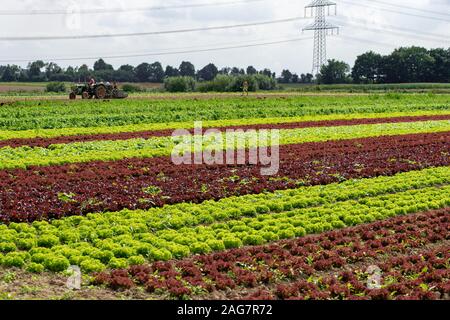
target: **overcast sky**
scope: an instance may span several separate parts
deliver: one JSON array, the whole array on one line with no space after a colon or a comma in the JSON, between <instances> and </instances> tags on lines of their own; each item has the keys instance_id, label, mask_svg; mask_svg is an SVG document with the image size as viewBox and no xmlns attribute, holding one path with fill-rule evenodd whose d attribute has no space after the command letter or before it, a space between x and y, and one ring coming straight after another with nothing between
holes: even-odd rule
<instances>
[{"instance_id":1,"label":"overcast sky","mask_svg":"<svg viewBox=\"0 0 450 320\"><path fill-rule=\"evenodd\" d=\"M257 0L253 2L222 5L216 3L233 2L232 0L22 0L3 0L0 12L0 37L11 37L56 36L145 32L228 25L302 17L304 13L304 6L311 1L299 0ZM420 45L428 48L437 47L450 47L450 0L378 0L383 2L412 7L429 11L421 11L395 7L369 0L336 0L338 17L329 17L329 21L341 27L339 36L328 37L328 58L336 58L352 64L357 55L369 50L386 53L399 46ZM302 19L293 22L233 29L147 36L93 39L37 41L0 41L0 64L7 64L9 60L92 57L168 52L243 45L312 37L312 32L302 33L301 29L314 20ZM127 63L136 65L142 62L160 61L164 65L178 65L184 60L191 61L199 68L213 61L218 67L254 65L258 69L267 67L279 73L285 68L298 73L311 72L312 66L313 40L306 40L249 48L155 56L106 59L116 67ZM99 14L76 13L80 10L106 8L135 8L193 4L210 3L216 6L176 9L154 10ZM29 12L35 10L56 10L68 13L56 15L7 15L12 12ZM81 59L73 61L56 61L60 66L87 64L92 66L94 59ZM402 11L411 15L404 15L392 11ZM25 67L26 62L15 62ZM392 33L393 27L400 28Z\"/></svg>"}]
</instances>

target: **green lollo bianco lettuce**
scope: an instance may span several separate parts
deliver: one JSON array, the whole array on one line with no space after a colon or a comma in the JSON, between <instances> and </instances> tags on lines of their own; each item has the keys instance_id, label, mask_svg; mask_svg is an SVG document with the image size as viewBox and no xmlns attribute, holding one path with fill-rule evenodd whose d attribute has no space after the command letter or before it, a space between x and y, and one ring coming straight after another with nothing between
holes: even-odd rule
<instances>
[{"instance_id":1,"label":"green lollo bianco lettuce","mask_svg":"<svg viewBox=\"0 0 450 320\"><path fill-rule=\"evenodd\" d=\"M128 263L127 259L121 258L112 258L109 263L108 266L109 268L114 269L123 269L128 267Z\"/></svg>"},{"instance_id":2,"label":"green lollo bianco lettuce","mask_svg":"<svg viewBox=\"0 0 450 320\"><path fill-rule=\"evenodd\" d=\"M5 253L16 251L17 248L15 244L11 242L0 242L0 252Z\"/></svg>"},{"instance_id":3,"label":"green lollo bianco lettuce","mask_svg":"<svg viewBox=\"0 0 450 320\"><path fill-rule=\"evenodd\" d=\"M33 273L40 273L44 272L45 266L41 264L32 262L33 263L29 263L26 267L26 271Z\"/></svg>"},{"instance_id":4,"label":"green lollo bianco lettuce","mask_svg":"<svg viewBox=\"0 0 450 320\"><path fill-rule=\"evenodd\" d=\"M106 266L98 260L90 258L86 258L88 259L83 260L80 265L82 271L87 272L87 273L100 272L106 269Z\"/></svg>"},{"instance_id":5,"label":"green lollo bianco lettuce","mask_svg":"<svg viewBox=\"0 0 450 320\"><path fill-rule=\"evenodd\" d=\"M57 255L53 256L48 256L43 262L43 264L47 270L55 272L61 272L67 270L70 265L70 263L68 259L64 257L56 256Z\"/></svg>"},{"instance_id":6,"label":"green lollo bianco lettuce","mask_svg":"<svg viewBox=\"0 0 450 320\"><path fill-rule=\"evenodd\" d=\"M16 267L20 268L20 267L24 266L25 262L28 258L29 254L24 252L8 252L2 259L2 265L6 267Z\"/></svg>"},{"instance_id":7,"label":"green lollo bianco lettuce","mask_svg":"<svg viewBox=\"0 0 450 320\"><path fill-rule=\"evenodd\" d=\"M143 265L146 261L146 260L143 256L139 255L141 256L132 256L127 260L128 264L132 266L137 265Z\"/></svg>"},{"instance_id":8,"label":"green lollo bianco lettuce","mask_svg":"<svg viewBox=\"0 0 450 320\"><path fill-rule=\"evenodd\" d=\"M237 248L241 247L243 245L242 241L238 238L228 236L222 240L226 249L230 249Z\"/></svg>"}]
</instances>

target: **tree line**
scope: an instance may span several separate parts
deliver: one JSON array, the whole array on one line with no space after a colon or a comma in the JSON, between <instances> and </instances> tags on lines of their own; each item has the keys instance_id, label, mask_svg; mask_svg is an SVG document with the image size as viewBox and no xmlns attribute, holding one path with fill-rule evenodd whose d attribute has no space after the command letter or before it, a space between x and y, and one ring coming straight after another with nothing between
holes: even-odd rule
<instances>
[{"instance_id":1,"label":"tree line","mask_svg":"<svg viewBox=\"0 0 450 320\"><path fill-rule=\"evenodd\" d=\"M413 46L414 47L402 47L395 50L390 55L383 55L370 51L358 56L352 69L348 64L342 61L333 60L329 60L327 64L322 67L317 79L319 83L329 84L352 83L362 84L401 83L433 82L444 83L450 82L450 48L446 49L438 48L429 50L425 48Z\"/></svg>"},{"instance_id":2,"label":"tree line","mask_svg":"<svg viewBox=\"0 0 450 320\"><path fill-rule=\"evenodd\" d=\"M110 64L106 63L103 59L99 59L94 64L92 69L85 64L78 67L74 67L70 66L65 69L53 62L46 63L41 60L35 61L28 64L27 68L22 68L16 65L12 65L0 66L0 81L7 82L40 82L51 81L84 82L91 76L99 80L125 82L142 82L163 83L165 79L173 77L191 77L198 81L211 81L215 79L217 75L241 76L242 75L264 75L271 78L276 79L276 74L267 68L259 71L254 66L249 66L245 69L236 67L226 67L219 69L212 62L197 71L193 63L187 61L183 61L178 68L169 65L164 68L160 62L148 63L144 62L135 67L129 64L123 65L116 69ZM277 79L281 82L291 82L292 78L297 79L295 82L311 83L313 78L311 74L298 76L292 73L288 70L284 70L280 79Z\"/></svg>"},{"instance_id":3,"label":"tree line","mask_svg":"<svg viewBox=\"0 0 450 320\"><path fill-rule=\"evenodd\" d=\"M390 55L383 55L370 51L358 56L352 69L346 62L331 59L322 67L320 73L315 76L310 73L296 74L287 69L283 70L279 77L268 68L259 71L251 65L245 69L237 67L226 67L219 69L212 62L198 70L190 61L183 61L179 67L168 66L164 68L160 62L142 63L135 67L129 64L123 65L116 69L102 59L97 60L94 64L92 69L85 64L78 67L71 67L63 68L53 62L45 62L41 60L32 62L25 68L15 65L0 66L0 81L7 82L19 81L24 82L65 81L70 82L83 82L92 76L99 80L125 82L144 82L163 83L167 78L178 77L190 77L200 82L213 80L219 75L231 76L256 75L263 75L276 80L280 83L319 83L328 84L351 83L403 83L426 82L450 82L450 49L428 49L414 46L396 49Z\"/></svg>"}]
</instances>

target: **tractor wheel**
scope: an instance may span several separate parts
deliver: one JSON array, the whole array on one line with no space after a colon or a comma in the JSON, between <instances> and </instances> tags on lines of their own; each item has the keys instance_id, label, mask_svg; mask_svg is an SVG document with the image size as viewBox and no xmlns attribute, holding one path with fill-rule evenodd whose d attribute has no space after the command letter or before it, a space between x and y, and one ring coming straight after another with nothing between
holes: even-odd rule
<instances>
[{"instance_id":1,"label":"tractor wheel","mask_svg":"<svg viewBox=\"0 0 450 320\"><path fill-rule=\"evenodd\" d=\"M85 90L82 94L82 99L89 99L90 97L89 93L86 91Z\"/></svg>"},{"instance_id":2,"label":"tractor wheel","mask_svg":"<svg viewBox=\"0 0 450 320\"><path fill-rule=\"evenodd\" d=\"M69 96L70 100L75 100L76 98L76 93L75 92L71 92Z\"/></svg>"},{"instance_id":3,"label":"tractor wheel","mask_svg":"<svg viewBox=\"0 0 450 320\"><path fill-rule=\"evenodd\" d=\"M104 85L100 85L96 88L95 89L95 97L98 99L105 99L107 95L107 90L105 86Z\"/></svg>"}]
</instances>

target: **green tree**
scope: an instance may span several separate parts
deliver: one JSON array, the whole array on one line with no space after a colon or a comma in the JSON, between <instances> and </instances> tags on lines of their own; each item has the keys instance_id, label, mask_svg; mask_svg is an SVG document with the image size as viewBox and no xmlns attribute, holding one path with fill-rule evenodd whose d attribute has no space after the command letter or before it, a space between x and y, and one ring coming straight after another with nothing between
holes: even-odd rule
<instances>
[{"instance_id":1,"label":"green tree","mask_svg":"<svg viewBox=\"0 0 450 320\"><path fill-rule=\"evenodd\" d=\"M131 65L128 64L120 66L118 70L128 72L134 72L134 67Z\"/></svg>"},{"instance_id":2,"label":"green tree","mask_svg":"<svg viewBox=\"0 0 450 320\"><path fill-rule=\"evenodd\" d=\"M266 68L260 72L262 74L272 78L272 77L275 78L273 75L272 71L270 69Z\"/></svg>"},{"instance_id":3,"label":"green tree","mask_svg":"<svg viewBox=\"0 0 450 320\"><path fill-rule=\"evenodd\" d=\"M382 76L382 65L383 57L379 54L370 51L357 57L355 64L352 70L352 77L355 83L374 83L380 80Z\"/></svg>"},{"instance_id":4,"label":"green tree","mask_svg":"<svg viewBox=\"0 0 450 320\"><path fill-rule=\"evenodd\" d=\"M290 83L292 79L293 74L288 70L286 69L282 71L281 76L280 82L285 83Z\"/></svg>"},{"instance_id":5,"label":"green tree","mask_svg":"<svg viewBox=\"0 0 450 320\"><path fill-rule=\"evenodd\" d=\"M55 63L51 62L48 62L45 67L45 71L47 79L51 80L51 81L59 75L62 75L63 73L63 72L62 68Z\"/></svg>"},{"instance_id":6,"label":"green tree","mask_svg":"<svg viewBox=\"0 0 450 320\"><path fill-rule=\"evenodd\" d=\"M248 66L246 71L247 75L253 75L257 74L257 72L256 68L255 68L252 66Z\"/></svg>"},{"instance_id":7,"label":"green tree","mask_svg":"<svg viewBox=\"0 0 450 320\"><path fill-rule=\"evenodd\" d=\"M141 64L137 66L135 70L138 81L143 82L148 82L150 78L151 74L151 70L150 64L146 63L141 63Z\"/></svg>"},{"instance_id":8,"label":"green tree","mask_svg":"<svg viewBox=\"0 0 450 320\"><path fill-rule=\"evenodd\" d=\"M435 61L433 57L429 53L427 49L419 47L403 47L398 49L397 49L390 55L384 58L383 69L386 76L386 81L392 83L405 83L430 81L430 75L432 72Z\"/></svg>"},{"instance_id":9,"label":"green tree","mask_svg":"<svg viewBox=\"0 0 450 320\"><path fill-rule=\"evenodd\" d=\"M436 82L450 82L450 48L446 49L439 48L437 49L431 49L429 52L430 56L434 59L434 64L431 71L431 81Z\"/></svg>"},{"instance_id":10,"label":"green tree","mask_svg":"<svg viewBox=\"0 0 450 320\"><path fill-rule=\"evenodd\" d=\"M180 74L178 69L173 67L169 65L168 65L165 70L165 77L176 77L180 75L178 74Z\"/></svg>"},{"instance_id":11,"label":"green tree","mask_svg":"<svg viewBox=\"0 0 450 320\"><path fill-rule=\"evenodd\" d=\"M165 73L163 68L160 62L157 62L150 64L149 69L150 74L149 78L150 82L157 83L161 83L164 81Z\"/></svg>"},{"instance_id":12,"label":"green tree","mask_svg":"<svg viewBox=\"0 0 450 320\"><path fill-rule=\"evenodd\" d=\"M43 74L41 70L44 68L45 64L42 60L38 60L33 62L32 62L28 65L28 69L29 79L32 81L46 81L45 74Z\"/></svg>"},{"instance_id":13,"label":"green tree","mask_svg":"<svg viewBox=\"0 0 450 320\"><path fill-rule=\"evenodd\" d=\"M330 59L327 64L322 66L318 78L319 83L326 84L334 84L345 83L349 81L348 72L349 74L350 68L347 63L333 59Z\"/></svg>"},{"instance_id":14,"label":"green tree","mask_svg":"<svg viewBox=\"0 0 450 320\"><path fill-rule=\"evenodd\" d=\"M180 66L179 68L180 76L186 77L185 76L194 78L195 76L195 67L192 63L187 61L183 61Z\"/></svg>"},{"instance_id":15,"label":"green tree","mask_svg":"<svg viewBox=\"0 0 450 320\"><path fill-rule=\"evenodd\" d=\"M80 66L77 71L78 80L81 81L87 81L89 76L91 75L91 70L89 70L89 67L85 64L84 64Z\"/></svg>"},{"instance_id":16,"label":"green tree","mask_svg":"<svg viewBox=\"0 0 450 320\"><path fill-rule=\"evenodd\" d=\"M225 67L219 70L219 74L224 75L229 75L231 71L231 68L229 67Z\"/></svg>"},{"instance_id":17,"label":"green tree","mask_svg":"<svg viewBox=\"0 0 450 320\"><path fill-rule=\"evenodd\" d=\"M17 81L17 72L18 67L16 66L7 65L4 69L1 79L1 81L6 82L10 82Z\"/></svg>"},{"instance_id":18,"label":"green tree","mask_svg":"<svg viewBox=\"0 0 450 320\"><path fill-rule=\"evenodd\" d=\"M219 71L218 70L216 66L214 64L210 63L200 70L198 72L197 76L199 80L210 81L214 79L217 75Z\"/></svg>"},{"instance_id":19,"label":"green tree","mask_svg":"<svg viewBox=\"0 0 450 320\"><path fill-rule=\"evenodd\" d=\"M232 69L231 67L230 75L236 76L241 75L245 75L245 73L244 69L239 68L237 67L233 67Z\"/></svg>"},{"instance_id":20,"label":"green tree","mask_svg":"<svg viewBox=\"0 0 450 320\"><path fill-rule=\"evenodd\" d=\"M94 71L110 70L114 70L114 69L112 65L106 63L103 59L100 59L95 62L93 67L94 69Z\"/></svg>"}]
</instances>

